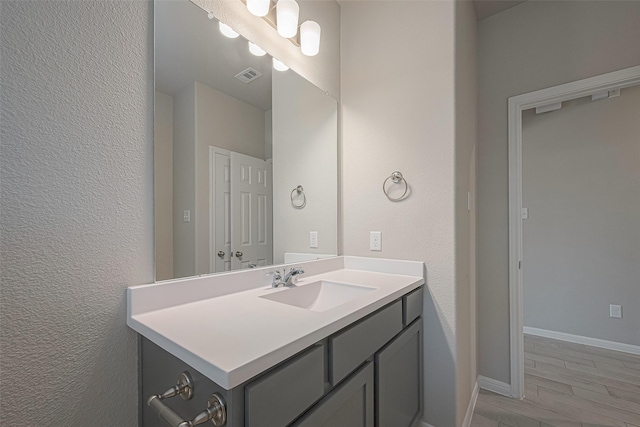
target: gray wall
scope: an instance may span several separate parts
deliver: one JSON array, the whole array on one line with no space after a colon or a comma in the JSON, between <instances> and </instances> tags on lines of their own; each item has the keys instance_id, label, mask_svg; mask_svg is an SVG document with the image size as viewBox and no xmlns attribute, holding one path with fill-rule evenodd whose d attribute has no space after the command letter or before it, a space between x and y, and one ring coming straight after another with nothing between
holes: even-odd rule
<instances>
[{"instance_id":1,"label":"gray wall","mask_svg":"<svg viewBox=\"0 0 640 427\"><path fill-rule=\"evenodd\" d=\"M0 223L1 241L0 336L1 355L0 364L0 425L79 426L134 426L137 422L137 337L126 325L125 287L153 281L153 165L152 116L153 92L151 4L147 2L51 2L3 1L0 22L2 37L0 42L2 99L0 108L2 145L0 182L1 208Z\"/></svg>"},{"instance_id":2,"label":"gray wall","mask_svg":"<svg viewBox=\"0 0 640 427\"><path fill-rule=\"evenodd\" d=\"M174 169L173 178L173 239L174 277L184 277L196 275L196 223L195 219L196 203L196 178L195 163L196 149L195 145L196 121L195 84L191 84L174 96L173 113L173 128L174 132L173 145L173 165ZM189 210L191 214L191 222L184 223L184 210Z\"/></svg>"},{"instance_id":3,"label":"gray wall","mask_svg":"<svg viewBox=\"0 0 640 427\"><path fill-rule=\"evenodd\" d=\"M162 92L156 90L154 110L155 117L154 124L154 186L155 192L154 203L155 225L155 261L156 269L155 274L156 280L166 280L174 277L173 268L173 97Z\"/></svg>"},{"instance_id":4,"label":"gray wall","mask_svg":"<svg viewBox=\"0 0 640 427\"><path fill-rule=\"evenodd\" d=\"M523 205L529 209L529 219L523 222L524 325L533 327L640 346L640 288L640 86L622 89L620 97L592 102L590 97L563 103L563 109L537 116L532 109L523 114ZM610 303L623 305L623 319L609 318Z\"/></svg>"},{"instance_id":5,"label":"gray wall","mask_svg":"<svg viewBox=\"0 0 640 427\"><path fill-rule=\"evenodd\" d=\"M272 122L273 128L273 222L274 264L284 263L284 252L328 254L337 254L338 248L337 224L338 220L337 209L338 174L337 167L338 138L337 119L337 102L294 72L273 72L273 89ZM291 201L291 191L302 184L308 202L303 209L293 208ZM318 231L318 248L309 248L309 231Z\"/></svg>"},{"instance_id":6,"label":"gray wall","mask_svg":"<svg viewBox=\"0 0 640 427\"><path fill-rule=\"evenodd\" d=\"M472 341L470 329L475 321L469 316L471 299L469 213L464 214L472 164L474 94L453 91L456 83L471 91L474 86L473 13L470 2L457 6L453 2L361 1L342 3L341 51L342 71L342 158L343 254L406 259L426 262L427 290L425 294L425 421L434 426L459 426L469 401ZM389 201L382 192L382 182L395 170L401 170L410 185L410 197L397 203ZM382 231L382 252L369 252L369 231ZM470 43L454 55L457 43Z\"/></svg>"},{"instance_id":7,"label":"gray wall","mask_svg":"<svg viewBox=\"0 0 640 427\"><path fill-rule=\"evenodd\" d=\"M478 316L479 374L504 382L510 382L509 363L508 243L508 202L507 101L508 97L637 65L640 57L640 25L640 2L560 2L528 1L478 23L478 43L478 161Z\"/></svg>"},{"instance_id":8,"label":"gray wall","mask_svg":"<svg viewBox=\"0 0 640 427\"><path fill-rule=\"evenodd\" d=\"M456 335L457 357L456 363L457 373L457 422L460 423L464 418L469 400L477 378L476 355L476 314L475 303L476 299L475 266L475 218L476 210L474 204L468 210L468 196L475 202L475 151L477 132L477 64L476 17L472 2L468 1L457 1L455 5L455 186L454 194L455 206L455 238L456 310L457 326Z\"/></svg>"}]
</instances>

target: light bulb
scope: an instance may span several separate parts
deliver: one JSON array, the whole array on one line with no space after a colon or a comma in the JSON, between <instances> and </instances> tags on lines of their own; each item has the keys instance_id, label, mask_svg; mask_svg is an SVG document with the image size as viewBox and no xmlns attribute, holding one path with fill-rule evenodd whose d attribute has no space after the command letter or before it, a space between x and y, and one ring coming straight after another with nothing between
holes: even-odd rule
<instances>
[{"instance_id":1,"label":"light bulb","mask_svg":"<svg viewBox=\"0 0 640 427\"><path fill-rule=\"evenodd\" d=\"M249 48L249 50L253 55L258 56L263 56L267 53L262 48L255 44L250 41L248 42Z\"/></svg>"},{"instance_id":2,"label":"light bulb","mask_svg":"<svg viewBox=\"0 0 640 427\"><path fill-rule=\"evenodd\" d=\"M296 35L297 31L299 12L299 7L295 0L278 0L278 3L276 4L277 20L276 19L278 33L283 37L287 38L291 38Z\"/></svg>"},{"instance_id":3,"label":"light bulb","mask_svg":"<svg viewBox=\"0 0 640 427\"><path fill-rule=\"evenodd\" d=\"M256 16L261 17L266 16L270 9L271 4L271 0L247 0L246 4L249 12Z\"/></svg>"},{"instance_id":4,"label":"light bulb","mask_svg":"<svg viewBox=\"0 0 640 427\"><path fill-rule=\"evenodd\" d=\"M272 58L273 64L273 68L277 70L278 71L286 71L290 68L289 67L282 63L282 62L275 58Z\"/></svg>"},{"instance_id":5,"label":"light bulb","mask_svg":"<svg viewBox=\"0 0 640 427\"><path fill-rule=\"evenodd\" d=\"M305 21L300 28L300 43L301 51L304 55L309 56L313 56L317 55L319 51L321 30L320 26L317 22L313 21Z\"/></svg>"},{"instance_id":6,"label":"light bulb","mask_svg":"<svg viewBox=\"0 0 640 427\"><path fill-rule=\"evenodd\" d=\"M236 38L240 35L232 29L232 28L225 24L221 22L219 22L219 28L221 33L225 36L229 38Z\"/></svg>"},{"instance_id":7,"label":"light bulb","mask_svg":"<svg viewBox=\"0 0 640 427\"><path fill-rule=\"evenodd\" d=\"M214 17L214 16L213 12L208 12L208 19L213 19Z\"/></svg>"}]
</instances>

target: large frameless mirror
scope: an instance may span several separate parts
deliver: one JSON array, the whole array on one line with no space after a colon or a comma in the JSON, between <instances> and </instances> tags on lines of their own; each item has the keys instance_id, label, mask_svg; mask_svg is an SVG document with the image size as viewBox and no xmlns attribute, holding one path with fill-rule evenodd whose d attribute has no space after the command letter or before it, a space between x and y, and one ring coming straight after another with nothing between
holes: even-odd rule
<instances>
[{"instance_id":1,"label":"large frameless mirror","mask_svg":"<svg viewBox=\"0 0 640 427\"><path fill-rule=\"evenodd\" d=\"M250 52L248 41L241 37L229 38L222 34L218 21L209 17L207 12L188 0L155 0L155 119L154 142L156 280L161 280L319 258L337 254L337 102L291 70L275 71L270 55L257 56Z\"/></svg>"}]
</instances>

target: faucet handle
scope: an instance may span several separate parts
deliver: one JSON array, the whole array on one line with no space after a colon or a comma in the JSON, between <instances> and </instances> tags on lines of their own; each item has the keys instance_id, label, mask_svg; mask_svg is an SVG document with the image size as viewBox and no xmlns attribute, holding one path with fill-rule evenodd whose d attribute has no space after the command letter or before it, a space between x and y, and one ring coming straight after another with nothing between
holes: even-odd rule
<instances>
[{"instance_id":1,"label":"faucet handle","mask_svg":"<svg viewBox=\"0 0 640 427\"><path fill-rule=\"evenodd\" d=\"M273 276L271 286L276 288L282 284L282 278L281 274L279 270L276 270L271 272L267 272L266 275L269 276L269 275Z\"/></svg>"},{"instance_id":2,"label":"faucet handle","mask_svg":"<svg viewBox=\"0 0 640 427\"><path fill-rule=\"evenodd\" d=\"M289 271L285 277L285 281L289 286L297 284L298 276L302 274L304 274L304 270L300 268L291 267Z\"/></svg>"},{"instance_id":3,"label":"faucet handle","mask_svg":"<svg viewBox=\"0 0 640 427\"><path fill-rule=\"evenodd\" d=\"M274 270L276 271L273 271L265 273L265 275L269 276L269 275L273 276L274 280L277 278L278 279L282 278L281 277L281 274L279 270Z\"/></svg>"}]
</instances>

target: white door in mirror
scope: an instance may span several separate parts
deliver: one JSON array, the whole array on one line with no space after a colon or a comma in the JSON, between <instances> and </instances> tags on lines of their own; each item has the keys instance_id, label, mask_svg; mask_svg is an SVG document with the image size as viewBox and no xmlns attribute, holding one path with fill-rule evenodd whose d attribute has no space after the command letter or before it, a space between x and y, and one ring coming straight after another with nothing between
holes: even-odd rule
<instances>
[{"instance_id":1,"label":"white door in mirror","mask_svg":"<svg viewBox=\"0 0 640 427\"><path fill-rule=\"evenodd\" d=\"M235 256L232 260L232 269L256 267L273 264L272 221L272 184L271 163L260 159L234 152L231 152L231 219L232 251Z\"/></svg>"}]
</instances>

